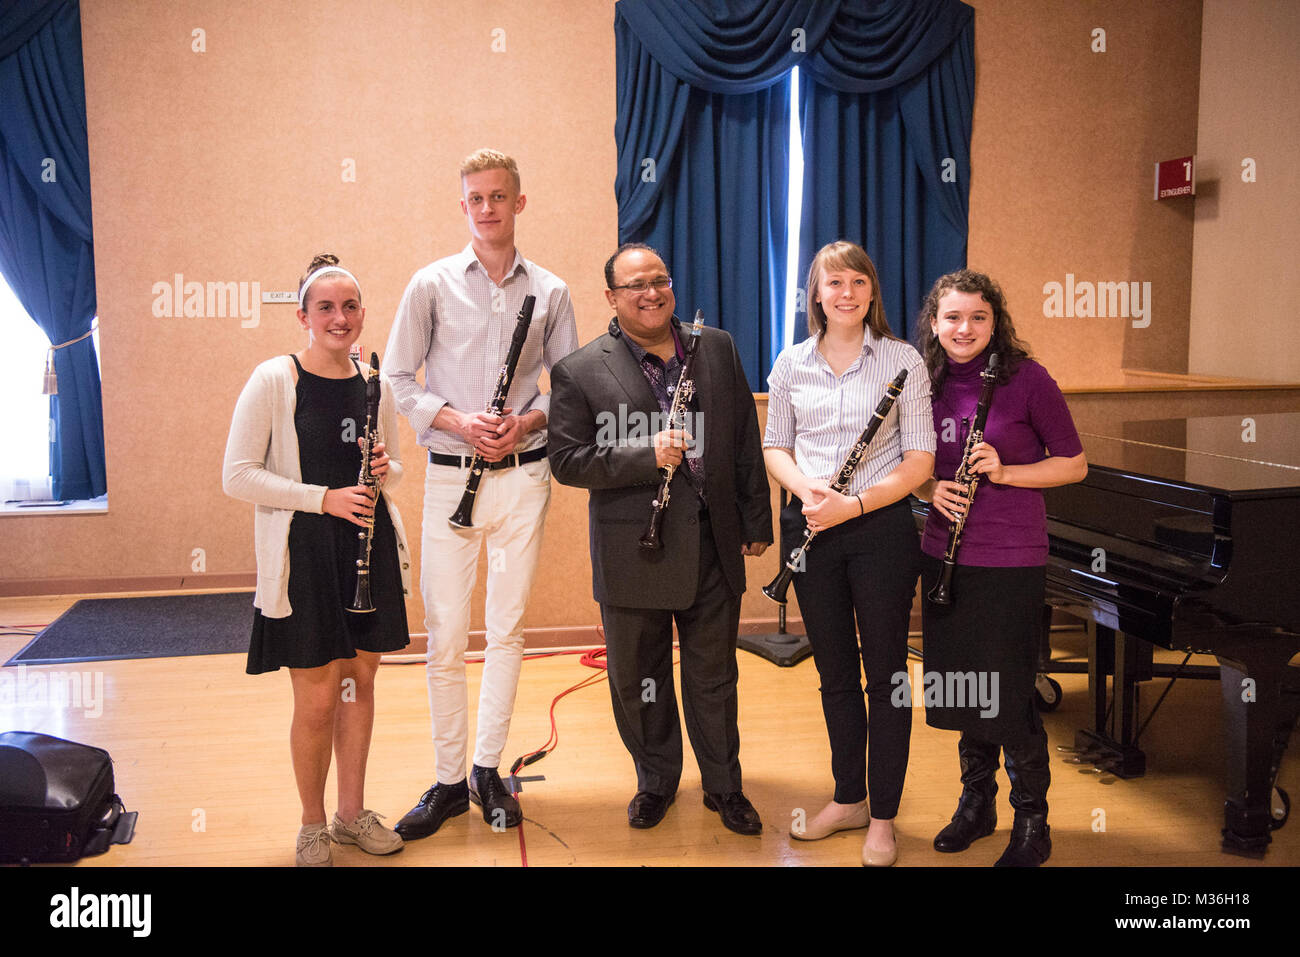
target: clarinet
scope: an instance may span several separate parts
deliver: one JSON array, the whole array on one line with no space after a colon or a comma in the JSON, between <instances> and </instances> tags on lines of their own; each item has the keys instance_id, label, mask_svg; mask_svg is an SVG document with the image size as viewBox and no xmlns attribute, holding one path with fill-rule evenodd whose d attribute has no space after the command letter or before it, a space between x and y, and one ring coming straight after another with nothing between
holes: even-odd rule
<instances>
[{"instance_id":1,"label":"clarinet","mask_svg":"<svg viewBox=\"0 0 1300 957\"><path fill-rule=\"evenodd\" d=\"M511 386L519 359L529 331L536 300L535 296L527 295L520 310L506 359L499 373L495 390L486 410L489 414L500 416L506 405L507 396ZM458 507L448 520L453 528L463 529L472 528L472 515L477 493L486 464L482 455L476 452L472 458L466 488Z\"/></svg>"},{"instance_id":2,"label":"clarinet","mask_svg":"<svg viewBox=\"0 0 1300 957\"><path fill-rule=\"evenodd\" d=\"M685 428L686 407L695 394L693 368L703 326L703 312L697 309L686 349L686 356L675 391L667 419L667 429ZM677 467L670 463L662 469L663 477L656 497L651 504L651 511L647 527L639 541L640 547L648 549L658 549L662 547L660 532L662 518L670 499L670 486Z\"/></svg>"},{"instance_id":3,"label":"clarinet","mask_svg":"<svg viewBox=\"0 0 1300 957\"><path fill-rule=\"evenodd\" d=\"M969 462L974 446L983 441L983 435L998 368L999 356L995 352L989 356L986 368L980 374L983 381L972 425L954 481L966 488L966 507L949 526L949 537L938 580L926 597L934 604L945 607L952 605L952 581L956 563L955 559L963 530L972 505L980 477L978 473L972 473L969 469Z\"/></svg>"},{"instance_id":4,"label":"clarinet","mask_svg":"<svg viewBox=\"0 0 1300 957\"><path fill-rule=\"evenodd\" d=\"M378 355L372 352L365 388L366 396L366 420L361 443L362 461L357 484L367 488L375 505L378 505L378 482L371 471L372 450L378 441L378 428L380 395L379 364ZM358 531L358 552L356 562L357 574L354 598L346 610L356 613L370 613L375 611L371 598L369 572L375 519L373 511L364 528Z\"/></svg>"},{"instance_id":5,"label":"clarinet","mask_svg":"<svg viewBox=\"0 0 1300 957\"><path fill-rule=\"evenodd\" d=\"M847 491L854 471L901 392L908 373L903 368L888 386L870 421L849 453L830 487L832 491L843 493ZM782 566L777 575L762 591L768 598L782 604L787 603L787 592L794 573L802 570L806 552L818 533L809 529L805 523L800 544L791 551L788 561Z\"/></svg>"}]
</instances>

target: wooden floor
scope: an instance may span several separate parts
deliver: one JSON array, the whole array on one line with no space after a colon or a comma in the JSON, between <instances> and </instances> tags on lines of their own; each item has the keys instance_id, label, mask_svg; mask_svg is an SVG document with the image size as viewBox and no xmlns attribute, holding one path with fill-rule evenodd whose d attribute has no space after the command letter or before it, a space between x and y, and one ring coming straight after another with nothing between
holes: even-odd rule
<instances>
[{"instance_id":1,"label":"wooden floor","mask_svg":"<svg viewBox=\"0 0 1300 957\"><path fill-rule=\"evenodd\" d=\"M698 771L689 755L676 803L660 826L647 832L628 828L625 808L636 787L632 765L617 735L604 681L566 697L558 706L559 749L523 773L544 776L523 786L524 826L497 834L474 809L391 858L372 858L352 847L335 847L335 864L351 866L473 865L528 866L677 865L857 865L864 832L849 832L807 845L790 839L791 822L801 810L811 816L831 797L828 748L812 660L786 670L740 652L740 721L745 790L765 821L762 837L735 836L702 806ZM0 705L0 728L38 731L107 748L114 759L117 788L129 809L140 813L135 840L80 865L290 865L300 812L287 752L291 697L288 673L248 677L242 654L44 666L40 671L80 671L103 684L102 714L23 698ZM1057 746L1070 744L1086 716L1086 676L1059 675L1066 694L1061 709L1044 717L1053 750L1051 801L1052 865L1274 866L1300 864L1300 819L1279 831L1262 863L1219 852L1223 796L1218 683L1180 680L1143 737L1149 769L1145 777L1125 782L1067 765ZM434 780L424 668L419 665L385 665L378 674L376 731L371 751L366 804L395 822ZM999 832L960 855L940 855L930 841L951 815L959 789L954 734L928 728L919 710L913 717L911 759L898 823L901 865L990 865L1002 851L1010 822L1005 773L999 773ZM549 732L548 708L557 693L593 673L573 656L528 660L524 665L504 765L545 743ZM46 624L82 595L0 600L0 624L8 628ZM1300 768L1295 739L1279 783L1300 801ZM0 636L0 662L17 652L29 639ZM1058 656L1078 649L1078 639L1066 634L1056 643ZM469 665L471 702L476 699L480 665ZM1144 713L1166 682L1156 681L1144 700Z\"/></svg>"}]
</instances>

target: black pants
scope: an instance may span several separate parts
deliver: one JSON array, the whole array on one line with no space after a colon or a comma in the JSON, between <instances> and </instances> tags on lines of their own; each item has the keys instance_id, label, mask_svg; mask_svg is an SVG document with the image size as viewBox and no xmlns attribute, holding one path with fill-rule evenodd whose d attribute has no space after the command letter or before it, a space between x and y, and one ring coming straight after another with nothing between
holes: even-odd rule
<instances>
[{"instance_id":1,"label":"black pants","mask_svg":"<svg viewBox=\"0 0 1300 957\"><path fill-rule=\"evenodd\" d=\"M608 677L616 726L637 770L638 789L666 796L676 792L682 769L683 753L672 666L674 620L678 629L683 706L686 726L706 792L727 793L741 790L741 771L738 757L736 641L740 614L740 596L733 595L723 573L707 519L701 526L699 577L694 603L680 611L601 605L607 648ZM645 582L647 590L654 587L653 581Z\"/></svg>"},{"instance_id":2,"label":"black pants","mask_svg":"<svg viewBox=\"0 0 1300 957\"><path fill-rule=\"evenodd\" d=\"M794 576L794 585L821 682L821 696L831 749L836 803L860 803L870 792L872 817L890 819L896 816L908 762L911 724L910 699L903 708L891 704L895 676L906 671L908 625L920 562L919 538L906 500L821 532L806 552L806 570ZM795 541L802 526L801 504L796 497L781 515L786 541ZM866 671L866 701L860 680ZM871 733L869 737L867 701L870 705Z\"/></svg>"}]
</instances>

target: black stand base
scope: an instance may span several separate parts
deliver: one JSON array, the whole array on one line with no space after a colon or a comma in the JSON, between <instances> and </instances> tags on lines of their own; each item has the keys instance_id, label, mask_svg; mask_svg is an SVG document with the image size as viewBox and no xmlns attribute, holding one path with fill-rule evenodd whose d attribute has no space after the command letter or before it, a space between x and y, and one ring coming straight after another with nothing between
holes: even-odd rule
<instances>
[{"instance_id":1,"label":"black stand base","mask_svg":"<svg viewBox=\"0 0 1300 957\"><path fill-rule=\"evenodd\" d=\"M781 632L755 635L740 635L737 642L738 647L764 658L781 667L792 667L811 654L811 647L806 636Z\"/></svg>"}]
</instances>

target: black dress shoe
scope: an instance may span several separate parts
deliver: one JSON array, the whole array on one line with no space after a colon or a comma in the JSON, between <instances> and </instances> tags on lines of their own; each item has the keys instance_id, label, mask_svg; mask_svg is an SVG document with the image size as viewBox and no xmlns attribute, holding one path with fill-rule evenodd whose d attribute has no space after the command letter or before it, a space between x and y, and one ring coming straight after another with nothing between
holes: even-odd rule
<instances>
[{"instance_id":1,"label":"black dress shoe","mask_svg":"<svg viewBox=\"0 0 1300 957\"><path fill-rule=\"evenodd\" d=\"M638 791L628 806L628 819L631 827L639 829L649 829L657 825L665 817L668 807L675 801L675 794L665 796L646 791Z\"/></svg>"},{"instance_id":2,"label":"black dress shoe","mask_svg":"<svg viewBox=\"0 0 1300 957\"><path fill-rule=\"evenodd\" d=\"M475 765L472 769L469 781L469 800L481 807L484 821L496 829L502 829L519 825L523 819L522 811L517 801L508 791L499 775L497 768L485 768Z\"/></svg>"},{"instance_id":3,"label":"black dress shoe","mask_svg":"<svg viewBox=\"0 0 1300 957\"><path fill-rule=\"evenodd\" d=\"M759 815L741 791L724 794L704 793L704 806L720 814L724 826L733 831L744 835L761 835L762 827Z\"/></svg>"},{"instance_id":4,"label":"black dress shoe","mask_svg":"<svg viewBox=\"0 0 1300 957\"><path fill-rule=\"evenodd\" d=\"M393 829L405 842L433 835L447 819L468 812L469 804L466 782L462 781L452 785L436 783L423 794L416 806L401 819Z\"/></svg>"}]
</instances>

